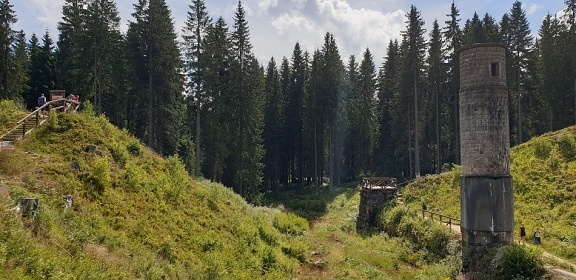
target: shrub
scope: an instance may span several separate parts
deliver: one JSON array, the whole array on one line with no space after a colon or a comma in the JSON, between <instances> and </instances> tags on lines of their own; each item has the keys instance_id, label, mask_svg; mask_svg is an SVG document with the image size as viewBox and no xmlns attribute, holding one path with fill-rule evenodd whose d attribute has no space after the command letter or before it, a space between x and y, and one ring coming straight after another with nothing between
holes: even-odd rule
<instances>
[{"instance_id":1,"label":"shrub","mask_svg":"<svg viewBox=\"0 0 576 280\"><path fill-rule=\"evenodd\" d=\"M93 189L98 195L102 195L106 188L110 187L112 183L111 174L108 158L104 157L96 157L91 164L92 168L87 176L87 183L91 185Z\"/></svg>"},{"instance_id":2,"label":"shrub","mask_svg":"<svg viewBox=\"0 0 576 280\"><path fill-rule=\"evenodd\" d=\"M568 133L564 133L559 136L557 144L558 144L558 150L561 156L567 161L573 161L576 157L576 142L573 135Z\"/></svg>"},{"instance_id":3,"label":"shrub","mask_svg":"<svg viewBox=\"0 0 576 280\"><path fill-rule=\"evenodd\" d=\"M534 150L534 154L537 158L541 159L545 159L549 157L553 147L551 142L543 138L539 137L540 138L536 138L533 140Z\"/></svg>"},{"instance_id":4,"label":"shrub","mask_svg":"<svg viewBox=\"0 0 576 280\"><path fill-rule=\"evenodd\" d=\"M501 250L502 255L497 264L497 273L499 279L537 279L545 274L545 271L542 260L540 259L540 255L536 250L514 244L504 246Z\"/></svg>"},{"instance_id":5,"label":"shrub","mask_svg":"<svg viewBox=\"0 0 576 280\"><path fill-rule=\"evenodd\" d=\"M281 232L286 234L297 235L304 235L309 228L308 222L303 218L296 215L292 213L287 213L281 212L276 214L274 218L273 225Z\"/></svg>"},{"instance_id":6,"label":"shrub","mask_svg":"<svg viewBox=\"0 0 576 280\"><path fill-rule=\"evenodd\" d=\"M127 150L131 155L136 156L141 156L143 152L142 149L142 147L138 140L134 139L130 141L127 146Z\"/></svg>"}]
</instances>

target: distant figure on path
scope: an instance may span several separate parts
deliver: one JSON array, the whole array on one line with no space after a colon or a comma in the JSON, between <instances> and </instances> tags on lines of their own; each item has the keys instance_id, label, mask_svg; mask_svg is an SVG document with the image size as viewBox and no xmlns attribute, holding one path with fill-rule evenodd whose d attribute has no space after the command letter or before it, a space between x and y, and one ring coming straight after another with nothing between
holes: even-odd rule
<instances>
[{"instance_id":1,"label":"distant figure on path","mask_svg":"<svg viewBox=\"0 0 576 280\"><path fill-rule=\"evenodd\" d=\"M523 222L520 227L520 239L519 244L525 245L526 232L525 227Z\"/></svg>"},{"instance_id":2,"label":"distant figure on path","mask_svg":"<svg viewBox=\"0 0 576 280\"><path fill-rule=\"evenodd\" d=\"M44 94L40 94L42 95L38 98L38 103L39 107L41 107L46 104L46 96L45 98Z\"/></svg>"},{"instance_id":3,"label":"distant figure on path","mask_svg":"<svg viewBox=\"0 0 576 280\"><path fill-rule=\"evenodd\" d=\"M540 232L538 228L536 228L536 230L534 232L534 241L536 245L540 245L541 243L541 239Z\"/></svg>"}]
</instances>

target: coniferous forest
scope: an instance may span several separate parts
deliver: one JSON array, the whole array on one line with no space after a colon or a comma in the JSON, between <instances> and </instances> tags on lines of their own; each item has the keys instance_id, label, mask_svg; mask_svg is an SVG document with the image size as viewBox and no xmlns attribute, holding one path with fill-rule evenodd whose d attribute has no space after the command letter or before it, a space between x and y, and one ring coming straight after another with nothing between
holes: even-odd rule
<instances>
[{"instance_id":1,"label":"coniferous forest","mask_svg":"<svg viewBox=\"0 0 576 280\"><path fill-rule=\"evenodd\" d=\"M304 50L296 41L292 53L280 58L271 58L265 66L257 60L250 41L250 26L240 0L232 23L226 23L223 18L210 18L204 0L191 0L184 30L177 31L165 0L136 0L127 32L120 32L120 17L114 0L65 0L57 34L29 34L12 28L18 19L9 0L0 0L0 98L19 101L30 109L34 108L39 95L53 89L65 89L67 93L79 94L85 106L89 100L97 114L104 114L113 124L128 131L161 155L177 155L191 174L222 183L252 202L257 202L263 193L290 188L326 183L331 186L357 180L364 176L384 176L407 180L426 174L439 173L459 163L459 71L458 50L472 43L499 42L507 46L507 73L509 94L511 145L518 145L537 135L574 125L576 119L576 0L565 0L564 16L548 15L534 34L530 28L521 2L517 1L502 15L475 15L470 19L462 19L454 2L442 20L433 22L431 30L425 30L421 12L414 6L409 7L400 41L389 41L383 64L377 66L368 47L360 58L340 53L333 34L325 33L323 45L314 50Z\"/></svg>"}]
</instances>

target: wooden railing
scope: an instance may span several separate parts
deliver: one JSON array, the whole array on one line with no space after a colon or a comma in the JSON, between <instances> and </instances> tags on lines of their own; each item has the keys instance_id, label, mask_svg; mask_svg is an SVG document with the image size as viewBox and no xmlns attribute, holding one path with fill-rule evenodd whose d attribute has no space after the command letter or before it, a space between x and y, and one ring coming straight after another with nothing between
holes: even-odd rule
<instances>
[{"instance_id":1,"label":"wooden railing","mask_svg":"<svg viewBox=\"0 0 576 280\"><path fill-rule=\"evenodd\" d=\"M428 214L428 219L429 217L432 221L436 217L439 222L444 223L449 227L453 225L460 226L461 224L461 220L457 218L452 217L435 212L427 210L423 207L421 210L422 216L424 218L426 218L426 214Z\"/></svg>"},{"instance_id":2,"label":"wooden railing","mask_svg":"<svg viewBox=\"0 0 576 280\"><path fill-rule=\"evenodd\" d=\"M363 178L363 182L362 186L363 188L372 189L397 188L396 182L396 178L382 177L370 177L368 178Z\"/></svg>"},{"instance_id":3,"label":"wooden railing","mask_svg":"<svg viewBox=\"0 0 576 280\"><path fill-rule=\"evenodd\" d=\"M62 112L76 111L81 103L70 99L61 98L63 99L53 100L48 102L38 108L20 120L16 123L16 127L1 137L2 138L17 129L19 129L19 127L22 123L21 131L22 129L22 136L25 136L28 131L29 131L30 127L27 127L27 122L30 118L35 117L34 127L41 125L40 121L41 111L54 110Z\"/></svg>"}]
</instances>

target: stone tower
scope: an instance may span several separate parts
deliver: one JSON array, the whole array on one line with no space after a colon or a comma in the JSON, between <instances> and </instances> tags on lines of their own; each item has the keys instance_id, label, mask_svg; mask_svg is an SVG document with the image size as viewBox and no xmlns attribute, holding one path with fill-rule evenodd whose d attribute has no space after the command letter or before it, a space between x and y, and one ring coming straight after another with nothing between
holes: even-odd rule
<instances>
[{"instance_id":1,"label":"stone tower","mask_svg":"<svg viewBox=\"0 0 576 280\"><path fill-rule=\"evenodd\" d=\"M506 78L506 47L501 43L483 43L470 46L460 50L460 101L459 105L460 117L461 159L461 223L464 270L473 274L487 269L487 264L482 262L495 250L489 250L495 245L513 242L514 212L512 179L510 175L510 156L508 100Z\"/></svg>"}]
</instances>

